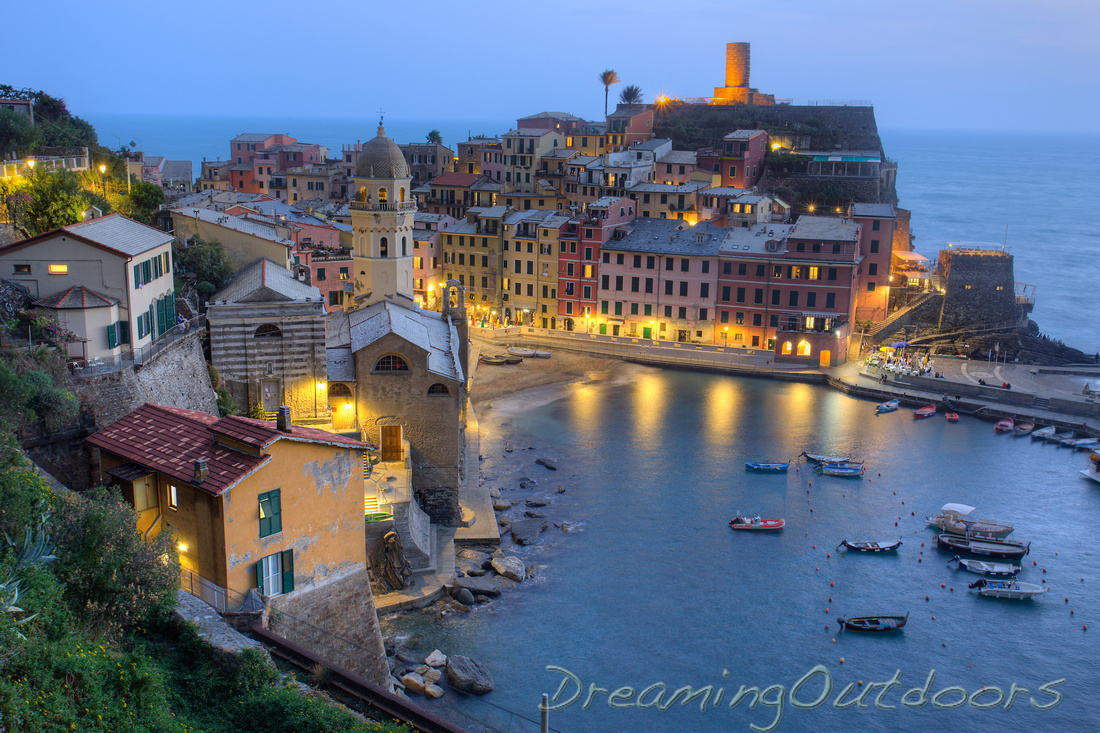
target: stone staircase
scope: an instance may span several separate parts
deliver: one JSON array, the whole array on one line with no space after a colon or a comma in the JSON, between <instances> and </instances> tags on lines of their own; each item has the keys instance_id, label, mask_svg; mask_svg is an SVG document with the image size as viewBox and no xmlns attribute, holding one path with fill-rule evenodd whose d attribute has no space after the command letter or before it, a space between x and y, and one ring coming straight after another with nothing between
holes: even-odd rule
<instances>
[{"instance_id":1,"label":"stone staircase","mask_svg":"<svg viewBox=\"0 0 1100 733\"><path fill-rule=\"evenodd\" d=\"M877 324L869 331L869 335L872 340L876 339L880 333L887 330L898 320L925 302L938 293L929 292L919 296L907 306L899 309Z\"/></svg>"},{"instance_id":2,"label":"stone staircase","mask_svg":"<svg viewBox=\"0 0 1100 733\"><path fill-rule=\"evenodd\" d=\"M1032 406L1037 409L1044 410L1052 410L1049 399L1047 397L1039 396L1037 395L1034 399Z\"/></svg>"}]
</instances>

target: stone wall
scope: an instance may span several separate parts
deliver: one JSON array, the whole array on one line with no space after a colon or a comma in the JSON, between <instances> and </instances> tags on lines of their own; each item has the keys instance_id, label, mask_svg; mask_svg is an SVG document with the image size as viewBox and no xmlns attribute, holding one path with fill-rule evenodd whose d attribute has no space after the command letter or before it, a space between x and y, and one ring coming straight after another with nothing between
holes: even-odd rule
<instances>
[{"instance_id":1,"label":"stone wall","mask_svg":"<svg viewBox=\"0 0 1100 733\"><path fill-rule=\"evenodd\" d=\"M721 144L723 136L736 129L763 129L812 135L812 149L882 150L873 107L777 105L773 106L674 104L655 121L654 132L657 137L672 137L676 149L691 149Z\"/></svg>"},{"instance_id":2,"label":"stone wall","mask_svg":"<svg viewBox=\"0 0 1100 733\"><path fill-rule=\"evenodd\" d=\"M939 321L940 330L947 331L978 325L993 326L1015 322L1019 317L1015 294L1013 256L1001 250L980 250L960 251L948 249L940 251L940 262L946 277L945 295Z\"/></svg>"},{"instance_id":3,"label":"stone wall","mask_svg":"<svg viewBox=\"0 0 1100 733\"><path fill-rule=\"evenodd\" d=\"M322 585L271 599L270 630L297 644L307 648L336 665L361 676L375 684L386 688L389 672L367 570L361 568Z\"/></svg>"}]
</instances>

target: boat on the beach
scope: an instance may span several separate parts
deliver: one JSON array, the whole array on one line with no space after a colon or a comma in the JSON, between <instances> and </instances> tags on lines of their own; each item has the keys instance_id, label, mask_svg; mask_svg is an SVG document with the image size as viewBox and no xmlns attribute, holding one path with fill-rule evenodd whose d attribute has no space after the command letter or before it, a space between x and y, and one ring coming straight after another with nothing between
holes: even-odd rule
<instances>
[{"instance_id":1,"label":"boat on the beach","mask_svg":"<svg viewBox=\"0 0 1100 733\"><path fill-rule=\"evenodd\" d=\"M870 552L875 553L895 551L902 543L901 538L891 541L850 541L843 539L836 549L843 547L849 550L853 550L861 552Z\"/></svg>"},{"instance_id":2,"label":"boat on the beach","mask_svg":"<svg viewBox=\"0 0 1100 733\"><path fill-rule=\"evenodd\" d=\"M785 519L779 518L743 517L739 514L729 521L731 529L746 530L775 530L782 529L785 525Z\"/></svg>"},{"instance_id":3,"label":"boat on the beach","mask_svg":"<svg viewBox=\"0 0 1100 733\"><path fill-rule=\"evenodd\" d=\"M514 356L525 357L535 357L536 353L534 350L522 347L511 346L507 348L507 351Z\"/></svg>"},{"instance_id":4,"label":"boat on the beach","mask_svg":"<svg viewBox=\"0 0 1100 733\"><path fill-rule=\"evenodd\" d=\"M504 365L506 361L505 357L500 356L486 355L484 354L479 357L479 361L484 364L491 365Z\"/></svg>"},{"instance_id":5,"label":"boat on the beach","mask_svg":"<svg viewBox=\"0 0 1100 733\"><path fill-rule=\"evenodd\" d=\"M839 617L836 621L845 629L861 631L880 632L899 630L907 624L909 614L908 612L903 616L876 616L854 617Z\"/></svg>"},{"instance_id":6,"label":"boat on the beach","mask_svg":"<svg viewBox=\"0 0 1100 733\"><path fill-rule=\"evenodd\" d=\"M504 357L504 363L510 365L520 364L523 360L523 356L508 355L510 356Z\"/></svg>"},{"instance_id":7,"label":"boat on the beach","mask_svg":"<svg viewBox=\"0 0 1100 733\"><path fill-rule=\"evenodd\" d=\"M940 513L926 518L928 523L948 533L986 539L1002 539L1012 533L1014 526L998 521L974 518L970 516L976 509L967 505L955 503L947 503L941 507Z\"/></svg>"},{"instance_id":8,"label":"boat on the beach","mask_svg":"<svg viewBox=\"0 0 1100 733\"><path fill-rule=\"evenodd\" d=\"M899 408L900 400L895 399L878 404L876 408L876 413L879 414L895 411Z\"/></svg>"},{"instance_id":9,"label":"boat on the beach","mask_svg":"<svg viewBox=\"0 0 1100 733\"><path fill-rule=\"evenodd\" d=\"M551 358L553 352L539 350L535 350L533 355L537 358L547 358L545 359Z\"/></svg>"},{"instance_id":10,"label":"boat on the beach","mask_svg":"<svg viewBox=\"0 0 1100 733\"><path fill-rule=\"evenodd\" d=\"M980 540L947 533L937 535L936 540L938 547L948 550L956 554L966 554L996 559L1019 560L1029 553L1030 543L1026 544L1014 541L985 539Z\"/></svg>"},{"instance_id":11,"label":"boat on the beach","mask_svg":"<svg viewBox=\"0 0 1100 733\"><path fill-rule=\"evenodd\" d=\"M1031 422L1022 422L1015 425L1013 432L1014 437L1023 437L1029 435L1035 428L1035 424Z\"/></svg>"},{"instance_id":12,"label":"boat on the beach","mask_svg":"<svg viewBox=\"0 0 1100 733\"><path fill-rule=\"evenodd\" d=\"M836 477L857 478L861 477L864 473L864 466L857 464L842 464L825 463L817 465L822 474Z\"/></svg>"},{"instance_id":13,"label":"boat on the beach","mask_svg":"<svg viewBox=\"0 0 1100 733\"><path fill-rule=\"evenodd\" d=\"M745 467L747 471L759 472L776 473L786 472L789 467L789 462L762 462L746 461Z\"/></svg>"},{"instance_id":14,"label":"boat on the beach","mask_svg":"<svg viewBox=\"0 0 1100 733\"><path fill-rule=\"evenodd\" d=\"M995 577L1012 577L1021 571L1021 566L1008 563L999 563L973 559L964 559L956 554L947 564L957 563L956 567L967 570L974 573Z\"/></svg>"},{"instance_id":15,"label":"boat on the beach","mask_svg":"<svg viewBox=\"0 0 1100 733\"><path fill-rule=\"evenodd\" d=\"M959 419L959 415L954 412L945 412L945 417L948 422L956 423Z\"/></svg>"},{"instance_id":16,"label":"boat on the beach","mask_svg":"<svg viewBox=\"0 0 1100 733\"><path fill-rule=\"evenodd\" d=\"M1089 469L1080 471L1081 475L1094 481L1100 483L1100 453L1095 453L1095 452L1089 455L1090 463Z\"/></svg>"},{"instance_id":17,"label":"boat on the beach","mask_svg":"<svg viewBox=\"0 0 1100 733\"><path fill-rule=\"evenodd\" d=\"M1037 439L1045 441L1048 437L1053 436L1056 431L1055 426L1048 426L1040 428L1033 431L1030 436L1033 441Z\"/></svg>"},{"instance_id":18,"label":"boat on the beach","mask_svg":"<svg viewBox=\"0 0 1100 733\"><path fill-rule=\"evenodd\" d=\"M997 422L994 427L994 431L997 433L1008 433L1014 431L1014 420L1011 418L1006 418Z\"/></svg>"},{"instance_id":19,"label":"boat on the beach","mask_svg":"<svg viewBox=\"0 0 1100 733\"><path fill-rule=\"evenodd\" d=\"M809 462L817 464L840 464L861 465L864 461L848 457L836 456L817 454L813 454L803 451L800 455L806 458Z\"/></svg>"},{"instance_id":20,"label":"boat on the beach","mask_svg":"<svg viewBox=\"0 0 1100 733\"><path fill-rule=\"evenodd\" d=\"M1014 579L998 580L991 580L982 578L967 586L972 589L977 589L982 596L1023 600L1048 592L1051 589L1047 586L1019 581Z\"/></svg>"},{"instance_id":21,"label":"boat on the beach","mask_svg":"<svg viewBox=\"0 0 1100 733\"><path fill-rule=\"evenodd\" d=\"M914 419L918 419L932 417L936 412L936 405L927 405L918 409L913 412Z\"/></svg>"}]
</instances>

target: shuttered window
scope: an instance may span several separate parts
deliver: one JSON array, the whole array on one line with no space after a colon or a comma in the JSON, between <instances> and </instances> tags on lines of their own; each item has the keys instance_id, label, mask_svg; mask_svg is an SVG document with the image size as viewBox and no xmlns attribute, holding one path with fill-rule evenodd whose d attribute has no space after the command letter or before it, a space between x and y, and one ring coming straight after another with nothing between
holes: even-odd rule
<instances>
[{"instance_id":1,"label":"shuttered window","mask_svg":"<svg viewBox=\"0 0 1100 733\"><path fill-rule=\"evenodd\" d=\"M117 328L116 324L110 324L107 328L107 342L108 348L114 348L118 345L117 334Z\"/></svg>"},{"instance_id":2,"label":"shuttered window","mask_svg":"<svg viewBox=\"0 0 1100 733\"><path fill-rule=\"evenodd\" d=\"M263 538L281 532L281 515L280 490L276 489L259 495L259 510L260 514L259 525L259 537Z\"/></svg>"}]
</instances>

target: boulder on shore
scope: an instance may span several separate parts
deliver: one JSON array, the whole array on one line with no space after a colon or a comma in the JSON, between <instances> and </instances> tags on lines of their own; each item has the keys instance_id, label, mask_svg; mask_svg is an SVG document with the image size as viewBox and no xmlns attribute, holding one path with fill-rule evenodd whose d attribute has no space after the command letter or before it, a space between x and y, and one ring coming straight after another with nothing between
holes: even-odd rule
<instances>
[{"instance_id":1,"label":"boulder on shore","mask_svg":"<svg viewBox=\"0 0 1100 733\"><path fill-rule=\"evenodd\" d=\"M509 557L494 558L492 561L492 567L498 574L516 582L522 582L526 576L526 570L522 561L516 557L509 556Z\"/></svg>"},{"instance_id":2,"label":"boulder on shore","mask_svg":"<svg viewBox=\"0 0 1100 733\"><path fill-rule=\"evenodd\" d=\"M495 511L505 511L509 509L513 506L512 502L502 499L498 499L493 501L493 507Z\"/></svg>"},{"instance_id":3,"label":"boulder on shore","mask_svg":"<svg viewBox=\"0 0 1100 733\"><path fill-rule=\"evenodd\" d=\"M400 680L406 691L418 694L424 694L425 690L425 682L422 676L414 672L409 672L401 677Z\"/></svg>"},{"instance_id":4,"label":"boulder on shore","mask_svg":"<svg viewBox=\"0 0 1100 733\"><path fill-rule=\"evenodd\" d=\"M436 649L424 659L424 663L430 667L443 667L447 660L447 656L443 654L440 650Z\"/></svg>"},{"instance_id":5,"label":"boulder on shore","mask_svg":"<svg viewBox=\"0 0 1100 733\"><path fill-rule=\"evenodd\" d=\"M536 459L535 463L543 466L549 470L556 471L558 466L548 459L539 457L541 458Z\"/></svg>"},{"instance_id":6,"label":"boulder on shore","mask_svg":"<svg viewBox=\"0 0 1100 733\"><path fill-rule=\"evenodd\" d=\"M547 520L543 519L529 519L517 522L511 525L511 530L513 541L520 545L529 545L537 541L538 537L546 528L548 524Z\"/></svg>"},{"instance_id":7,"label":"boulder on shore","mask_svg":"<svg viewBox=\"0 0 1100 733\"><path fill-rule=\"evenodd\" d=\"M525 501L525 506L532 508L544 507L550 504L551 501L548 497L543 496L539 497L534 497L530 498Z\"/></svg>"},{"instance_id":8,"label":"boulder on shore","mask_svg":"<svg viewBox=\"0 0 1100 733\"><path fill-rule=\"evenodd\" d=\"M446 672L447 679L451 686L460 691L469 694L486 694L494 689L494 682L492 676L487 667L478 660L460 655L451 655L447 661Z\"/></svg>"},{"instance_id":9,"label":"boulder on shore","mask_svg":"<svg viewBox=\"0 0 1100 733\"><path fill-rule=\"evenodd\" d=\"M501 593L499 588L490 578L480 577L468 577L456 579L456 586L467 589L476 596L479 595L491 597L498 597Z\"/></svg>"}]
</instances>

